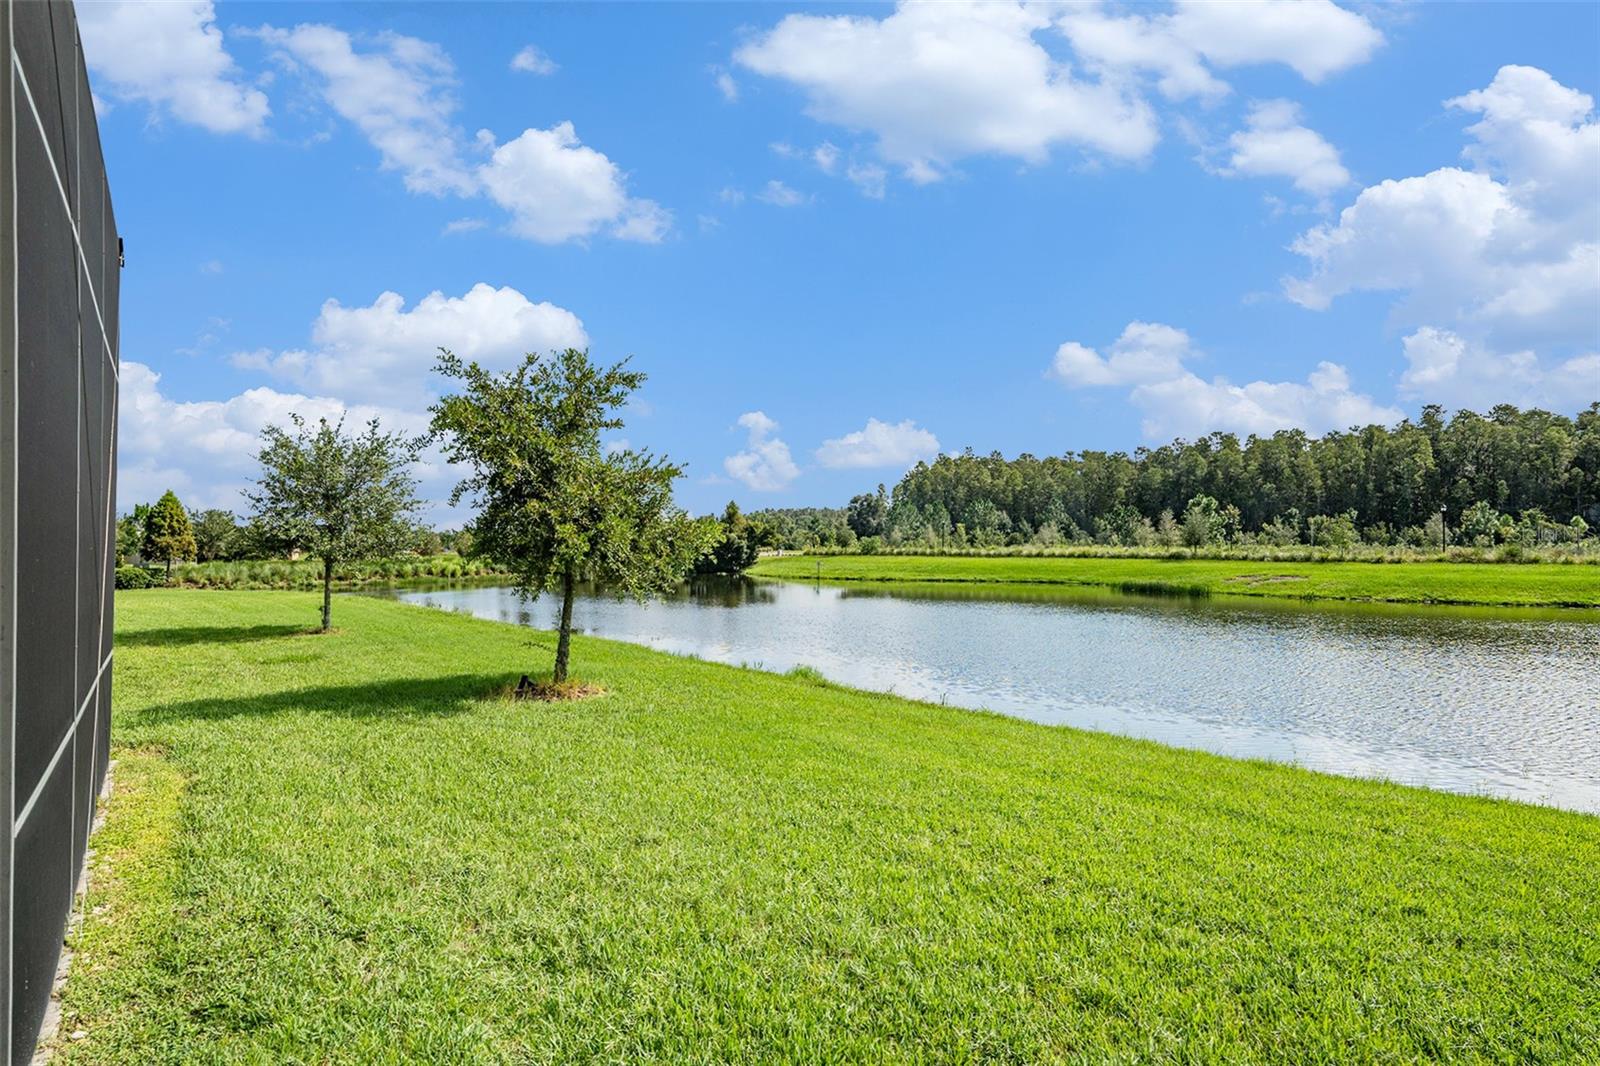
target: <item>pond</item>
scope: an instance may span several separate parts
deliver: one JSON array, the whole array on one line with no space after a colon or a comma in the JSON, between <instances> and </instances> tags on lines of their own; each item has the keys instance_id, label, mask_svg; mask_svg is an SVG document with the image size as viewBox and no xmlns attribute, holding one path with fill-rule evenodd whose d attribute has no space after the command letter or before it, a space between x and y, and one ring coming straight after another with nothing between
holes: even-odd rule
<instances>
[{"instance_id":1,"label":"pond","mask_svg":"<svg viewBox=\"0 0 1600 1066\"><path fill-rule=\"evenodd\" d=\"M841 683L962 707L983 708L1049 724L1107 731L1235 756L1266 758L1338 774L1383 778L1440 789L1500 796L1600 813L1600 612L1407 608L1215 599L1168 599L1035 586L874 585L847 586L734 579L692 581L666 601L638 605L587 587L574 610L575 626L586 632L712 660L782 671L804 664ZM528 604L506 587L391 589L380 593L400 600L543 628L553 627L559 604L548 596Z\"/></svg>"}]
</instances>

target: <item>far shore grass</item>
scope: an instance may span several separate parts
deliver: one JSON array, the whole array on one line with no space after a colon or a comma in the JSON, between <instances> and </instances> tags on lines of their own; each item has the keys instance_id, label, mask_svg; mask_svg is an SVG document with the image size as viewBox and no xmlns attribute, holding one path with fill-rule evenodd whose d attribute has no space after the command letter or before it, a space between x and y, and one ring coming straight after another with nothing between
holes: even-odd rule
<instances>
[{"instance_id":1,"label":"far shore grass","mask_svg":"<svg viewBox=\"0 0 1600 1066\"><path fill-rule=\"evenodd\" d=\"M896 581L1074 585L1105 587L1140 593L1499 606L1600 607L1600 566L1588 564L1506 564L1434 562L1310 562L1108 557L857 555L794 555L764 558L750 572L752 576L806 580L891 582Z\"/></svg>"},{"instance_id":2,"label":"far shore grass","mask_svg":"<svg viewBox=\"0 0 1600 1066\"><path fill-rule=\"evenodd\" d=\"M1007 1062L1578 1062L1600 1047L1600 817L1332 776L925 704L576 636L573 665L603 696L553 703L496 698L521 673L549 669L551 634L366 597L339 597L333 634L317 635L314 593L160 590L118 593L114 699L115 782L67 986L56 1063Z\"/></svg>"}]
</instances>

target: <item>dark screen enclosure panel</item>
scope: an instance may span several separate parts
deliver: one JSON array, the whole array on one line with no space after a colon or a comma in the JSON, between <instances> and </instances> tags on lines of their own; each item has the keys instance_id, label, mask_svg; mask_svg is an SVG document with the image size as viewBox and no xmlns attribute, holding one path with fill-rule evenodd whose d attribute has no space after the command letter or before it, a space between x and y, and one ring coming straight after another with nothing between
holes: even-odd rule
<instances>
[{"instance_id":1,"label":"dark screen enclosure panel","mask_svg":"<svg viewBox=\"0 0 1600 1066\"><path fill-rule=\"evenodd\" d=\"M118 309L122 255L74 7L66 0L0 0L0 105L6 136L0 137L0 817L7 831L0 862L0 1063L30 1063L44 1020L110 754L117 401L119 396Z\"/></svg>"}]
</instances>

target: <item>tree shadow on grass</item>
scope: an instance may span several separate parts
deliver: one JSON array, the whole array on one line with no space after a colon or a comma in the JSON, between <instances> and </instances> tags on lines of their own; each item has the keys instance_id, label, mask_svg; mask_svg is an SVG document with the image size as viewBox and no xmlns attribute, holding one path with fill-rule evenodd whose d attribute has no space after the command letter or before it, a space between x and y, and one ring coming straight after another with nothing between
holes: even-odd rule
<instances>
[{"instance_id":1,"label":"tree shadow on grass","mask_svg":"<svg viewBox=\"0 0 1600 1066\"><path fill-rule=\"evenodd\" d=\"M163 704L131 713L140 725L240 718L263 718L283 714L313 714L347 718L412 719L460 714L485 701L493 701L518 677L516 673L481 673L422 678L403 678L360 684L297 688L237 697L206 698Z\"/></svg>"},{"instance_id":2,"label":"tree shadow on grass","mask_svg":"<svg viewBox=\"0 0 1600 1066\"><path fill-rule=\"evenodd\" d=\"M230 644L310 634L315 632L315 627L306 625L261 624L246 626L192 626L137 630L116 634L114 641L115 646L184 646L204 644Z\"/></svg>"}]
</instances>

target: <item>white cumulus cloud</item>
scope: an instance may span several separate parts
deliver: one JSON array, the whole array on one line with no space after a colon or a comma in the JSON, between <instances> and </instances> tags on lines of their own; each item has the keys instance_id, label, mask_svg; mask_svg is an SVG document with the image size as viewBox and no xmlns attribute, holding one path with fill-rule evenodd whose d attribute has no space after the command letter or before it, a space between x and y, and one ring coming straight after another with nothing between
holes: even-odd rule
<instances>
[{"instance_id":1,"label":"white cumulus cloud","mask_svg":"<svg viewBox=\"0 0 1600 1066\"><path fill-rule=\"evenodd\" d=\"M1322 360L1304 381L1253 381L1238 386L1220 377L1207 381L1189 371L1169 380L1148 383L1135 388L1129 398L1145 415L1141 425L1147 437L1195 436L1216 430L1232 430L1240 433L1269 434L1281 429L1298 428L1314 433L1376 423L1391 424L1404 416L1395 406L1378 403L1369 395L1354 391L1345 367Z\"/></svg>"},{"instance_id":2,"label":"white cumulus cloud","mask_svg":"<svg viewBox=\"0 0 1600 1066\"><path fill-rule=\"evenodd\" d=\"M908 419L892 425L870 417L864 428L824 442L816 451L817 462L828 468L908 467L917 461L933 458L939 451L939 442L933 434Z\"/></svg>"},{"instance_id":3,"label":"white cumulus cloud","mask_svg":"<svg viewBox=\"0 0 1600 1066\"><path fill-rule=\"evenodd\" d=\"M1308 272L1283 282L1289 298L1318 311L1349 292L1375 291L1399 294L1391 315L1396 324L1413 331L1407 350L1437 349L1447 336L1466 354L1460 359L1424 358L1407 385L1415 396L1474 396L1479 403L1512 402L1511 394L1548 395L1548 382L1562 380L1567 366L1600 349L1600 130L1590 96L1561 85L1545 71L1508 65L1484 88L1447 101L1451 108L1476 114L1463 155L1471 167L1446 166L1418 176L1387 180L1362 190L1336 221L1307 230L1291 247L1308 261ZM1581 382L1575 399L1584 404L1600 394L1600 382ZM1498 360L1504 373L1487 373L1485 360ZM1504 396L1489 387L1498 380Z\"/></svg>"},{"instance_id":4,"label":"white cumulus cloud","mask_svg":"<svg viewBox=\"0 0 1600 1066\"><path fill-rule=\"evenodd\" d=\"M1179 100L1192 97L1212 99L1229 94L1230 87L1211 73L1198 50L1176 32L1171 15L1115 14L1091 3L1064 8L1058 23L1079 57L1093 69L1115 78L1141 73L1154 77L1158 91L1168 99Z\"/></svg>"},{"instance_id":5,"label":"white cumulus cloud","mask_svg":"<svg viewBox=\"0 0 1600 1066\"><path fill-rule=\"evenodd\" d=\"M728 476L757 491L776 491L787 487L800 473L785 442L775 436L779 424L758 409L741 415L736 424L747 431L747 449L725 458L724 469Z\"/></svg>"},{"instance_id":6,"label":"white cumulus cloud","mask_svg":"<svg viewBox=\"0 0 1600 1066\"><path fill-rule=\"evenodd\" d=\"M1073 145L1115 158L1136 159L1146 156L1158 138L1151 109L1115 84L1079 80L1035 38L1053 27L1042 8L996 3L904 3L886 18L792 14L736 51L734 60L751 71L793 83L805 92L812 117L874 135L880 155L918 182L937 180L955 161L972 154L995 154L1041 163L1054 145Z\"/></svg>"},{"instance_id":7,"label":"white cumulus cloud","mask_svg":"<svg viewBox=\"0 0 1600 1066\"><path fill-rule=\"evenodd\" d=\"M1216 99L1232 91L1211 69L1260 64L1285 64L1312 83L1367 60L1384 38L1364 17L1325 0L1235 0L1225 3L1180 1L1170 13L1148 14L1110 10L1094 3L1064 7L1058 24L1083 62L1103 75L1120 77L1142 74L1152 77L1159 92L1168 99Z\"/></svg>"},{"instance_id":8,"label":"white cumulus cloud","mask_svg":"<svg viewBox=\"0 0 1600 1066\"><path fill-rule=\"evenodd\" d=\"M287 426L293 413L310 420L344 418L353 429L376 416L386 429L414 435L426 432L431 418L427 410L441 384L432 372L441 345L493 369L507 368L526 352L588 344L581 322L572 313L548 303L533 303L515 289L478 284L458 298L433 292L408 309L400 295L387 291L367 306L345 307L335 299L325 302L311 329L311 343L304 349L243 353L233 358L240 369L261 371L291 383L289 389L255 386L225 399L180 401L162 392L160 375L144 363L126 359L122 365L119 422L119 506L126 508L173 488L188 506L242 508L240 493L254 478L260 431L267 425ZM440 504L461 474L435 446L427 449L414 467L422 499L435 501L429 516L435 521L452 521L461 516Z\"/></svg>"},{"instance_id":9,"label":"white cumulus cloud","mask_svg":"<svg viewBox=\"0 0 1600 1066\"><path fill-rule=\"evenodd\" d=\"M511 70L542 76L551 75L559 69L558 65L552 60L537 46L530 44L518 51L513 57L510 63Z\"/></svg>"},{"instance_id":10,"label":"white cumulus cloud","mask_svg":"<svg viewBox=\"0 0 1600 1066\"><path fill-rule=\"evenodd\" d=\"M1197 436L1217 430L1261 434L1297 427L1315 433L1357 425L1398 421L1403 413L1353 389L1345 367L1321 361L1304 381L1256 381L1237 385L1220 376L1207 381L1193 372L1186 363L1198 355L1187 332L1161 323L1132 322L1104 354L1075 341L1059 347L1050 374L1071 387L1131 386L1128 401L1143 414L1142 431L1148 439L1161 440L1175 436Z\"/></svg>"},{"instance_id":11,"label":"white cumulus cloud","mask_svg":"<svg viewBox=\"0 0 1600 1066\"><path fill-rule=\"evenodd\" d=\"M1217 67L1275 63L1289 66L1309 82L1319 82L1335 73L1366 61L1383 42L1383 36L1365 17L1326 0L1233 0L1224 4L1211 0L1179 0L1170 23L1171 32Z\"/></svg>"},{"instance_id":12,"label":"white cumulus cloud","mask_svg":"<svg viewBox=\"0 0 1600 1066\"><path fill-rule=\"evenodd\" d=\"M187 506L243 509L240 491L251 486L258 470L255 457L261 446L260 433L268 425L288 426L294 412L309 420L325 417L334 422L343 416L352 428L376 416L387 430L418 434L426 430L429 416L421 410L368 405L351 405L332 397L280 392L266 387L248 389L225 400L177 401L161 392L161 376L144 363L124 359L120 370L118 505L124 511L136 503L152 501L169 488L177 492ZM449 487L447 479L429 487L439 496Z\"/></svg>"},{"instance_id":13,"label":"white cumulus cloud","mask_svg":"<svg viewBox=\"0 0 1600 1066\"><path fill-rule=\"evenodd\" d=\"M179 120L219 133L263 134L270 109L266 94L242 82L236 63L226 49L211 0L177 0L156 4L130 1L79 4L76 9L86 60L95 75L96 89L120 101L140 101Z\"/></svg>"},{"instance_id":14,"label":"white cumulus cloud","mask_svg":"<svg viewBox=\"0 0 1600 1066\"><path fill-rule=\"evenodd\" d=\"M1594 100L1587 94L1562 85L1546 72L1534 67L1510 65L1500 68L1490 86L1447 101L1447 106L1483 116L1465 131L1473 138L1462 154L1480 170L1501 174L1521 202L1559 217L1571 213L1573 223L1595 225L1600 213L1600 199L1594 195L1597 162L1600 158L1600 125L1593 120Z\"/></svg>"},{"instance_id":15,"label":"white cumulus cloud","mask_svg":"<svg viewBox=\"0 0 1600 1066\"><path fill-rule=\"evenodd\" d=\"M359 51L348 33L327 25L303 24L288 30L264 27L256 33L276 49L280 60L291 68L312 74L331 108L359 128L378 151L385 169L400 171L408 190L435 195L473 195L478 188L470 167L461 159L461 136L453 121L455 76L452 61L436 44L393 33L380 34L371 50Z\"/></svg>"},{"instance_id":16,"label":"white cumulus cloud","mask_svg":"<svg viewBox=\"0 0 1600 1066\"><path fill-rule=\"evenodd\" d=\"M1317 132L1302 125L1299 106L1287 99L1258 102L1250 109L1245 128L1234 133L1229 140L1231 155L1225 174L1289 178L1298 189L1317 197L1325 197L1350 183L1351 176L1342 163L1338 151Z\"/></svg>"},{"instance_id":17,"label":"white cumulus cloud","mask_svg":"<svg viewBox=\"0 0 1600 1066\"><path fill-rule=\"evenodd\" d=\"M618 238L647 242L660 241L670 226L670 215L653 201L629 197L624 174L606 155L581 143L571 122L562 122L547 130L529 129L513 140L495 147L488 162L478 171L488 196L512 214L512 232L539 242L552 243L587 237L605 228Z\"/></svg>"},{"instance_id":18,"label":"white cumulus cloud","mask_svg":"<svg viewBox=\"0 0 1600 1066\"><path fill-rule=\"evenodd\" d=\"M886 16L790 14L734 51L735 62L756 73L788 82L803 91L810 116L872 137L878 156L917 183L937 181L964 157L993 154L1039 164L1057 147L1076 148L1094 158L1141 160L1159 141L1158 118L1144 95L1149 86L1169 100L1215 100L1232 91L1214 70L1254 64L1282 64L1313 83L1364 61L1383 43L1382 35L1365 17L1326 0L1242 0L1232 3L1178 3L1169 13L1149 14L1091 3L1060 5L1006 2L906 2ZM1324 164L1309 181L1329 182Z\"/></svg>"},{"instance_id":19,"label":"white cumulus cloud","mask_svg":"<svg viewBox=\"0 0 1600 1066\"><path fill-rule=\"evenodd\" d=\"M651 243L660 241L671 227L671 214L654 201L631 196L625 174L607 155L581 142L570 120L543 129L529 128L503 144L485 129L469 142L456 122L456 70L448 55L434 43L389 32L359 42L344 31L325 25L303 24L288 30L265 27L256 32L290 69L310 75L331 108L359 128L380 154L384 168L399 171L411 192L467 198L486 197L507 211L511 233L541 243L560 243L605 233L617 239ZM512 63L517 69L548 74L535 60L550 63L547 57L524 50Z\"/></svg>"},{"instance_id":20,"label":"white cumulus cloud","mask_svg":"<svg viewBox=\"0 0 1600 1066\"><path fill-rule=\"evenodd\" d=\"M1058 347L1051 373L1066 384L1076 386L1133 385L1172 378L1183 373L1183 360L1191 354L1191 341L1186 331L1162 324L1135 321L1129 324L1105 356L1078 342L1067 342Z\"/></svg>"},{"instance_id":21,"label":"white cumulus cloud","mask_svg":"<svg viewBox=\"0 0 1600 1066\"><path fill-rule=\"evenodd\" d=\"M311 346L274 353L252 353L234 358L240 368L264 370L303 389L356 401L424 406L435 393L431 374L440 346L492 368L507 368L525 353L588 345L583 323L572 312L547 302L534 303L516 289L479 283L459 297L431 292L408 310L400 293L384 292L369 306L346 307L333 298L325 302L311 329Z\"/></svg>"},{"instance_id":22,"label":"white cumulus cloud","mask_svg":"<svg viewBox=\"0 0 1600 1066\"><path fill-rule=\"evenodd\" d=\"M1581 354L1545 365L1531 349L1505 353L1490 351L1450 331L1426 326L1403 338L1402 347L1407 366L1400 380L1400 394L1421 402L1483 410L1501 402L1567 412L1600 399L1600 351Z\"/></svg>"}]
</instances>

